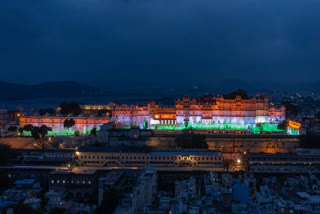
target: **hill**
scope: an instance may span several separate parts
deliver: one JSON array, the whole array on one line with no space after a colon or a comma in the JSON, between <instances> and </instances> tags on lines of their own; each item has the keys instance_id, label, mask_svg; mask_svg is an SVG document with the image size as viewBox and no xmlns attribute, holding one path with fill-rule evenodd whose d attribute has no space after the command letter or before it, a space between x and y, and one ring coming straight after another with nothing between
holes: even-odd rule
<instances>
[{"instance_id":1,"label":"hill","mask_svg":"<svg viewBox=\"0 0 320 214\"><path fill-rule=\"evenodd\" d=\"M64 81L62 82L49 82L38 84L31 85L21 84L16 84L4 82L0 82L0 91L3 93L0 93L0 99L3 100L31 99L42 98L48 98L71 97L96 96L100 96L105 94L104 90L94 87L70 81Z\"/></svg>"}]
</instances>

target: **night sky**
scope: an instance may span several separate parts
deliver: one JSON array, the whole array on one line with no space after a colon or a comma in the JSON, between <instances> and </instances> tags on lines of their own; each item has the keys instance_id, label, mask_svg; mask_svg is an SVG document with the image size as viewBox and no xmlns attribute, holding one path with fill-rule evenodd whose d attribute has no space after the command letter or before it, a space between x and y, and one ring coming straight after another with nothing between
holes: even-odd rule
<instances>
[{"instance_id":1,"label":"night sky","mask_svg":"<svg viewBox=\"0 0 320 214\"><path fill-rule=\"evenodd\" d=\"M320 0L314 0L195 0L36 0L32 1L10 0L1 0L0 5L0 64L1 80L20 83L37 83L47 81L72 80L102 86L111 80L115 82L136 82L136 84L199 85L226 79L239 79L249 81L291 82L320 80Z\"/></svg>"}]
</instances>

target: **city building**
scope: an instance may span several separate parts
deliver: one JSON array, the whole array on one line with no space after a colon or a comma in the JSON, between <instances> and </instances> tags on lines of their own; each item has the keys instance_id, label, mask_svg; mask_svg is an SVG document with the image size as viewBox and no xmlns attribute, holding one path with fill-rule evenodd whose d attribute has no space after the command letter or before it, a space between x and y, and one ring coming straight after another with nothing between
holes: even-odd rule
<instances>
[{"instance_id":1,"label":"city building","mask_svg":"<svg viewBox=\"0 0 320 214\"><path fill-rule=\"evenodd\" d=\"M299 135L299 132L301 127L301 123L297 122L298 121L289 120L287 126L287 133L293 135Z\"/></svg>"},{"instance_id":2,"label":"city building","mask_svg":"<svg viewBox=\"0 0 320 214\"><path fill-rule=\"evenodd\" d=\"M307 155L297 154L278 154L258 153L249 153L248 152L247 157L249 164L300 164L320 164L320 159L319 155L313 155L305 154Z\"/></svg>"},{"instance_id":3,"label":"city building","mask_svg":"<svg viewBox=\"0 0 320 214\"><path fill-rule=\"evenodd\" d=\"M112 114L112 121L122 127L139 126L142 128L150 128L156 130L181 130L187 128L213 130L250 130L255 133L261 131L255 128L257 124L277 124L285 119L285 107L276 108L274 105L269 106L269 101L267 96L255 96L250 99L239 95L231 98L220 96L216 97L192 98L186 96L181 99L176 99L174 107L165 107L161 106L155 102L150 102L145 105L118 105L114 107Z\"/></svg>"},{"instance_id":4,"label":"city building","mask_svg":"<svg viewBox=\"0 0 320 214\"><path fill-rule=\"evenodd\" d=\"M9 127L11 126L15 126L18 127L20 118L23 114L23 109L20 105L18 106L17 106L16 110L9 110L3 106L0 109L0 133L3 132L7 132Z\"/></svg>"},{"instance_id":5,"label":"city building","mask_svg":"<svg viewBox=\"0 0 320 214\"><path fill-rule=\"evenodd\" d=\"M25 179L21 180L14 181L15 187L8 189L3 192L3 196L5 196L8 201L20 202L25 200L25 199L37 197L40 191L42 190L40 186L39 182L36 181L36 179Z\"/></svg>"},{"instance_id":6,"label":"city building","mask_svg":"<svg viewBox=\"0 0 320 214\"><path fill-rule=\"evenodd\" d=\"M78 131L80 135L88 135L93 128L95 128L99 130L101 125L102 125L109 122L109 119L106 117L92 117L94 116L87 117L80 115L76 117L72 117L72 115L68 115L68 117L59 116L52 116L48 115L40 116L36 114L32 116L24 116L24 115L20 117L20 127L24 127L26 125L30 124L34 126L38 126L45 125L52 128L52 131L49 131L48 135L50 136L57 135L55 136L64 135L74 135L76 131ZM65 128L64 127L64 121L67 119L71 119L71 118L75 121L75 125L69 129ZM25 133L26 136L29 133Z\"/></svg>"},{"instance_id":7,"label":"city building","mask_svg":"<svg viewBox=\"0 0 320 214\"><path fill-rule=\"evenodd\" d=\"M75 149L40 149L18 149L16 150L17 154L17 160L25 164L66 164L75 160Z\"/></svg>"},{"instance_id":8,"label":"city building","mask_svg":"<svg viewBox=\"0 0 320 214\"><path fill-rule=\"evenodd\" d=\"M98 147L80 146L76 152L78 164L82 166L93 166L100 167L104 166L141 167L147 166L156 167L190 167L199 168L203 167L210 168L223 168L223 157L220 150L214 149L206 150L208 149L152 149L148 147L126 147L122 146L114 147Z\"/></svg>"},{"instance_id":9,"label":"city building","mask_svg":"<svg viewBox=\"0 0 320 214\"><path fill-rule=\"evenodd\" d=\"M110 102L110 103L106 105L104 104L80 104L80 109L81 109L83 114L87 116L90 116L92 114L98 114L100 112L108 112L112 110L116 104L112 102Z\"/></svg>"},{"instance_id":10,"label":"city building","mask_svg":"<svg viewBox=\"0 0 320 214\"><path fill-rule=\"evenodd\" d=\"M132 179L132 176L128 176L131 181L127 184L123 186L123 196L120 203L114 212L114 214L123 214L121 213L132 214L137 213L138 210L142 209L146 205L150 205L153 201L153 197L156 192L157 183L156 180L157 176L155 170L149 170L145 169L140 172L139 171L135 179Z\"/></svg>"}]
</instances>

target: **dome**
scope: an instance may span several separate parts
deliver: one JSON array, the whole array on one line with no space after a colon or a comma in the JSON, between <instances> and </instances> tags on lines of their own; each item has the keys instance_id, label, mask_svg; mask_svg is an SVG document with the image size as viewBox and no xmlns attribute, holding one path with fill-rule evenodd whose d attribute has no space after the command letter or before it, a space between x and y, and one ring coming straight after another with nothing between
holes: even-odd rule
<instances>
[{"instance_id":1,"label":"dome","mask_svg":"<svg viewBox=\"0 0 320 214\"><path fill-rule=\"evenodd\" d=\"M24 111L23 107L19 104L16 108L16 111L23 112Z\"/></svg>"}]
</instances>

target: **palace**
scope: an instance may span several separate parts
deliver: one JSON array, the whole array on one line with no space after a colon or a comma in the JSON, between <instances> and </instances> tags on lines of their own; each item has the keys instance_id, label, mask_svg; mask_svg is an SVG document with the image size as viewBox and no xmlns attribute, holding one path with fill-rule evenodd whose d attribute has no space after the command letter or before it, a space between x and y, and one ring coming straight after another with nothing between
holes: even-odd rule
<instances>
[{"instance_id":1,"label":"palace","mask_svg":"<svg viewBox=\"0 0 320 214\"><path fill-rule=\"evenodd\" d=\"M285 107L276 108L275 106L269 104L268 96L255 96L251 99L242 97L239 95L231 98L225 98L222 96L215 97L193 98L186 96L181 99L180 98L175 101L175 106L171 107L163 107L153 101L145 105L127 105L115 106L112 113L112 119L116 124L120 124L124 127L129 127L133 125L143 128L150 128L156 130L181 130L185 128L217 130L244 130L255 129L257 124L277 124L285 119Z\"/></svg>"},{"instance_id":2,"label":"palace","mask_svg":"<svg viewBox=\"0 0 320 214\"><path fill-rule=\"evenodd\" d=\"M52 131L47 134L50 136L55 135L59 136L60 135L74 135L75 131L79 131L79 135L88 135L93 128L95 128L99 130L101 125L102 125L109 122L109 119L105 117L92 117L94 116L87 117L80 115L76 117L72 117L72 115L68 115L68 117L58 116L48 116L50 115L38 116L40 115L26 116L22 115L20 118L20 127L24 127L26 125L30 124L34 126L38 126L45 125L52 128ZM69 129L65 129L64 126L64 122L66 119L70 119L70 118L74 119L75 123L73 127ZM26 135L28 135L27 132Z\"/></svg>"}]
</instances>

